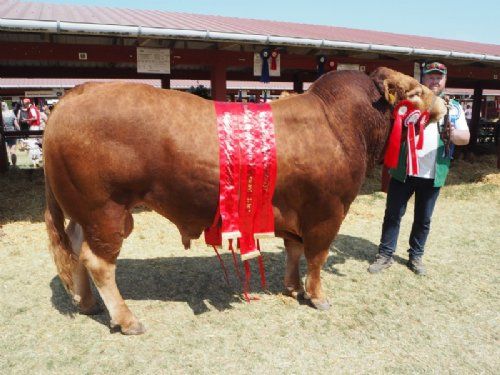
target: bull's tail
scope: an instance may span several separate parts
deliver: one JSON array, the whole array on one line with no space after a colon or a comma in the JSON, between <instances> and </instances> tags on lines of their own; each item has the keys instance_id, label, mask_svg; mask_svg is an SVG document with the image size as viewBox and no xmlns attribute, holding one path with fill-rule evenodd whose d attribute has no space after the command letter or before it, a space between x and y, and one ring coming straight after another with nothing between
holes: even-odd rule
<instances>
[{"instance_id":1,"label":"bull's tail","mask_svg":"<svg viewBox=\"0 0 500 375\"><path fill-rule=\"evenodd\" d=\"M72 271L76 265L77 261L77 256L73 253L70 241L64 229L65 221L64 214L61 208L55 198L47 178L45 180L46 198L45 221L49 239L49 248L53 256L59 276L66 290L71 293L73 292L73 286Z\"/></svg>"}]
</instances>

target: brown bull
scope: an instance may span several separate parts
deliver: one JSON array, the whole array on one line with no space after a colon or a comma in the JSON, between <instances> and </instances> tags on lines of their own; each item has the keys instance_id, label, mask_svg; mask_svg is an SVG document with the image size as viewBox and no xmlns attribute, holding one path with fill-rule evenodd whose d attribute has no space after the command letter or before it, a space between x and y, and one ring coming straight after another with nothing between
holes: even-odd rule
<instances>
[{"instance_id":1,"label":"brown bull","mask_svg":"<svg viewBox=\"0 0 500 375\"><path fill-rule=\"evenodd\" d=\"M154 88L146 85L123 83L81 85L66 95L56 107L45 130L44 142L47 208L45 214L51 249L62 281L83 313L96 313L98 306L89 286L89 273L110 313L112 326L119 326L124 334L140 334L145 328L128 308L120 294L115 281L115 269L122 242L133 229L131 210L136 204L145 204L173 222L179 230L186 246L212 223L217 208L219 183L218 143L214 103L190 94ZM275 125L278 175L273 201L276 235L284 238L287 255L285 287L289 294L296 296L303 292L299 271L299 260L303 253L308 261L305 294L318 309L328 308L328 304L321 288L320 271L328 255L329 247L362 183L367 169L381 156L390 128L390 113L394 102L410 98L422 110L431 108L431 118L440 118L445 110L443 102L412 78L386 68L379 68L370 77L360 72L332 72L317 80L306 93L271 103ZM68 227L64 228L64 217L71 218Z\"/></svg>"}]
</instances>

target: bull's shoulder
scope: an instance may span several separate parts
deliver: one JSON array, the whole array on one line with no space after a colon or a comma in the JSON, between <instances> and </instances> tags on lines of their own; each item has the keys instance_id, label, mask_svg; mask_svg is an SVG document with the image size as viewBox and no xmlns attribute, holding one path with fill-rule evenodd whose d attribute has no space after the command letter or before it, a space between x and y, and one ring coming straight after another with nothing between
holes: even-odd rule
<instances>
[{"instance_id":1,"label":"bull's shoulder","mask_svg":"<svg viewBox=\"0 0 500 375\"><path fill-rule=\"evenodd\" d=\"M373 80L363 72L359 71L333 71L324 75L312 84L309 90L313 92L318 91L343 91L360 90L371 91L373 88Z\"/></svg>"}]
</instances>

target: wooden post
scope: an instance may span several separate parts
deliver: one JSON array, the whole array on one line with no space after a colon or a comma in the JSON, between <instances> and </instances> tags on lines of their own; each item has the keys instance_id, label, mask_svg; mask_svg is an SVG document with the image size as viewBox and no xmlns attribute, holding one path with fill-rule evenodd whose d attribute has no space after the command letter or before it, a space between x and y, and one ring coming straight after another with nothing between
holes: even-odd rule
<instances>
[{"instance_id":1,"label":"wooden post","mask_svg":"<svg viewBox=\"0 0 500 375\"><path fill-rule=\"evenodd\" d=\"M0 115L0 173L5 173L7 172L9 168L8 153L7 154L6 140L4 134L4 127L3 118L1 114Z\"/></svg>"},{"instance_id":2,"label":"wooden post","mask_svg":"<svg viewBox=\"0 0 500 375\"><path fill-rule=\"evenodd\" d=\"M480 115L483 89L482 88L480 82L477 82L474 89L474 94L472 110L472 117L469 125L470 137L470 142L468 148L469 151L474 151L477 141L479 126Z\"/></svg>"},{"instance_id":3,"label":"wooden post","mask_svg":"<svg viewBox=\"0 0 500 375\"><path fill-rule=\"evenodd\" d=\"M494 133L496 149L497 153L497 169L500 169L500 123L497 122L496 126L495 127L495 133Z\"/></svg>"},{"instance_id":4,"label":"wooden post","mask_svg":"<svg viewBox=\"0 0 500 375\"><path fill-rule=\"evenodd\" d=\"M161 88L164 89L169 89L171 88L170 75L166 75L161 78Z\"/></svg>"},{"instance_id":5,"label":"wooden post","mask_svg":"<svg viewBox=\"0 0 500 375\"><path fill-rule=\"evenodd\" d=\"M294 75L293 86L293 91L296 93L300 94L304 92L303 87L303 83L302 79L298 73Z\"/></svg>"},{"instance_id":6,"label":"wooden post","mask_svg":"<svg viewBox=\"0 0 500 375\"><path fill-rule=\"evenodd\" d=\"M225 102L226 100L227 87L226 78L226 66L220 62L219 62L211 67L211 92L212 100L220 101Z\"/></svg>"}]
</instances>

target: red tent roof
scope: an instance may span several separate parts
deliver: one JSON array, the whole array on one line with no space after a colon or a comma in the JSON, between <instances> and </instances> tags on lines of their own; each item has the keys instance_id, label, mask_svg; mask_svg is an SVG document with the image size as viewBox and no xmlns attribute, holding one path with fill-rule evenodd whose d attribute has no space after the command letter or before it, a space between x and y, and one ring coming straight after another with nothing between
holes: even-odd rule
<instances>
[{"instance_id":1,"label":"red tent roof","mask_svg":"<svg viewBox=\"0 0 500 375\"><path fill-rule=\"evenodd\" d=\"M337 41L373 44L434 50L441 50L500 56L500 45L479 43L391 33L327 26L249 19L148 10L136 10L104 7L62 4L36 3L30 3L13 0L8 0L0 2L0 17L6 19L70 22L128 26L137 26L172 29L192 30L244 34L250 34Z\"/></svg>"}]
</instances>

